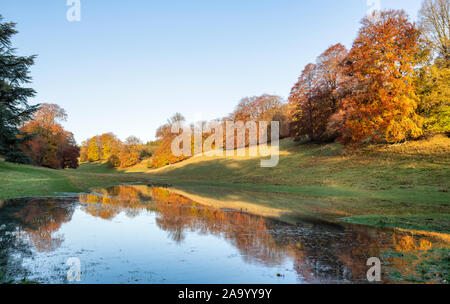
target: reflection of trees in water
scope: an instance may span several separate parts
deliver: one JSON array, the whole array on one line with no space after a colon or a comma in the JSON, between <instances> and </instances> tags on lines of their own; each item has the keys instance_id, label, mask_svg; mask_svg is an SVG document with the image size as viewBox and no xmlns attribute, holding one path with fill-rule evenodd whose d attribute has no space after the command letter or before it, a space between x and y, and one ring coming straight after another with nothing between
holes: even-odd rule
<instances>
[{"instance_id":1,"label":"reflection of trees in water","mask_svg":"<svg viewBox=\"0 0 450 304\"><path fill-rule=\"evenodd\" d=\"M238 212L226 211L203 206L192 201L184 197L170 192L165 189L157 188L153 188L153 197L159 210L157 221L158 227L166 231L170 231L172 236L178 236L173 240L178 241L183 240L182 233L185 229L189 229L193 231L197 231L202 234L210 234L218 236L227 240L239 249L244 259L248 262L261 262L267 265L273 265L280 264L285 255L283 251L275 242L269 232L271 222L261 217Z\"/></svg>"},{"instance_id":2,"label":"reflection of trees in water","mask_svg":"<svg viewBox=\"0 0 450 304\"><path fill-rule=\"evenodd\" d=\"M40 252L48 252L53 251L61 245L64 240L62 236L56 234L62 224L70 221L72 217L75 207L72 198L68 203L66 199L31 199L27 204L14 215L20 222L24 230L27 234L33 246Z\"/></svg>"},{"instance_id":3,"label":"reflection of trees in water","mask_svg":"<svg viewBox=\"0 0 450 304\"><path fill-rule=\"evenodd\" d=\"M367 268L366 262L369 257L379 257L383 251L390 250L402 252L412 250L432 248L429 239L415 237L409 234L357 226L324 225L311 223L294 226L271 220L258 216L208 207L162 188L154 188L143 186L118 186L107 190L98 191L99 195L82 195L79 200L85 205L84 210L95 216L109 219L123 211L132 216L136 216L144 210L153 210L157 212L157 224L159 228L169 233L169 237L178 243L184 240L186 231L196 231L202 234L212 234L225 239L237 248L245 261L262 263L267 266L280 265L285 257L294 259L294 267L300 276L309 282L323 282L347 280L352 281L365 280ZM399 262L397 267L405 267L404 263Z\"/></svg>"},{"instance_id":4,"label":"reflection of trees in water","mask_svg":"<svg viewBox=\"0 0 450 304\"><path fill-rule=\"evenodd\" d=\"M211 234L219 236L228 240L239 249L246 260L251 261L257 259L268 264L279 264L284 253L276 246L267 243L274 241L267 232L266 220L260 217L234 212L229 212L218 209L207 208L179 195L170 192L165 189L136 186L118 186L107 190L95 191L99 194L86 194L80 195L80 201L83 205L83 210L94 216L111 219L122 211L135 216L144 210L157 210L157 224L159 228L169 232L169 236L175 241L180 242L184 240L184 232L187 228L191 231L197 231L202 234Z\"/></svg>"},{"instance_id":5,"label":"reflection of trees in water","mask_svg":"<svg viewBox=\"0 0 450 304\"><path fill-rule=\"evenodd\" d=\"M27 271L22 267L22 260L24 257L31 256L31 245L39 252L45 252L52 251L59 247L63 240L55 234L60 228L63 223L70 221L74 210L73 199L57 199L45 198L47 199L29 199L11 200L3 204L3 208L0 213L0 282L3 280L12 280L16 278L23 278L28 275Z\"/></svg>"},{"instance_id":6,"label":"reflection of trees in water","mask_svg":"<svg viewBox=\"0 0 450 304\"><path fill-rule=\"evenodd\" d=\"M366 282L366 273L369 268L366 264L368 257L379 257L384 265L387 261L391 267L382 267L383 280L386 284L389 280L388 272L397 271L402 271L411 261L395 259L383 260L384 253L390 251L402 253L419 250L429 250L433 246L431 239L410 233L354 225L350 226L314 226L293 236L281 236L288 239L282 244L288 244L284 247L295 260L295 269L307 282L317 282L348 281L353 282L357 281Z\"/></svg>"},{"instance_id":7,"label":"reflection of trees in water","mask_svg":"<svg viewBox=\"0 0 450 304\"><path fill-rule=\"evenodd\" d=\"M151 196L146 195L143 191L131 186L118 186L107 189L96 189L94 194L79 194L79 200L83 205L82 210L96 217L99 217L107 220L112 219L120 213L123 212L129 217L133 218L139 215L142 210L146 210L149 206L148 202L151 200Z\"/></svg>"},{"instance_id":8,"label":"reflection of trees in water","mask_svg":"<svg viewBox=\"0 0 450 304\"><path fill-rule=\"evenodd\" d=\"M266 225L268 221L263 218L246 214L205 207L179 195L170 192L162 188L152 188L145 186L118 186L105 190L95 190L96 194L81 194L79 200L83 205L82 209L91 215L105 219L111 219L123 211L129 216L133 217L145 210L152 210L158 212L156 221L159 228L169 233L169 237L177 242L182 242L185 236L183 231L197 231L202 234L211 234L226 239L241 251L243 258L248 261L258 261L270 265L279 264L284 256L283 252L278 246L269 243L274 241L268 232Z\"/></svg>"},{"instance_id":9,"label":"reflection of trees in water","mask_svg":"<svg viewBox=\"0 0 450 304\"><path fill-rule=\"evenodd\" d=\"M411 234L357 226L328 225L313 223L305 223L295 226L257 216L239 212L227 211L202 205L162 188L154 188L143 186L119 186L106 190L97 190L95 194L83 194L78 197L84 211L96 217L108 220L123 212L132 219L144 211L155 211L157 216L156 221L159 228L168 232L169 236L177 242L183 242L186 231L193 231L206 235L213 235L225 239L237 248L246 262L259 263L269 266L280 265L285 258L291 258L300 277L309 282L352 281L365 280L367 268L366 263L368 257L379 257L383 251L407 252L433 248L430 239L415 236ZM6 269L19 269L20 265L13 258L13 252L27 252L26 238L40 252L52 251L59 247L64 240L57 233L62 224L71 220L75 208L74 199L52 199L30 199L5 206L0 213L0 223L7 223L0 228L0 265ZM395 270L409 269L410 265L405 261L394 257L391 261Z\"/></svg>"}]
</instances>

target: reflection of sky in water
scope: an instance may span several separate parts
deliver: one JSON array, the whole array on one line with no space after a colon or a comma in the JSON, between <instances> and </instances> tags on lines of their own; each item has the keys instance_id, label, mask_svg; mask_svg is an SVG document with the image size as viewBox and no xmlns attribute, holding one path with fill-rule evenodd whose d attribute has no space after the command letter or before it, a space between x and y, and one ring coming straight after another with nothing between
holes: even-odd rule
<instances>
[{"instance_id":1,"label":"reflection of sky in water","mask_svg":"<svg viewBox=\"0 0 450 304\"><path fill-rule=\"evenodd\" d=\"M32 255L21 254L22 265L28 272L28 279L53 283L65 282L68 258L75 257L80 259L82 266L82 283L294 283L317 282L364 282L367 258L380 255L383 250L408 250L418 244L427 244L424 239L417 240L407 235L395 235L391 232L357 226L342 226L304 223L294 226L252 215L236 212L229 212L200 205L186 198L169 192L164 189L143 187L122 186L103 191L103 195L81 195L79 199L34 199L13 204L0 210L0 221L9 225L10 234L15 236L14 242L5 242L0 252L4 256L25 252L24 248L14 248L21 240L30 245ZM2 229L2 236L7 236Z\"/></svg>"},{"instance_id":2,"label":"reflection of sky in water","mask_svg":"<svg viewBox=\"0 0 450 304\"><path fill-rule=\"evenodd\" d=\"M32 248L33 256L24 258L23 264L29 272L28 279L53 283L64 282L67 268L65 261L71 257L80 258L82 265L82 283L219 283L223 282L294 283L299 281L298 276L293 269L293 261L287 257L272 267L265 266L263 262L243 256L236 247L231 244L230 240L203 232L198 229L183 229L183 240L174 240L173 232L160 229L157 223L158 213L151 211L140 211L130 217L128 212L121 211L111 219L107 220L88 214L81 204L77 204L70 220L59 227L57 231L43 231L46 229L22 230L13 234L18 238L37 246ZM283 273L283 277L278 277L277 273ZM43 208L43 202L38 203Z\"/></svg>"},{"instance_id":3,"label":"reflection of sky in water","mask_svg":"<svg viewBox=\"0 0 450 304\"><path fill-rule=\"evenodd\" d=\"M54 269L62 268L63 273L65 268L62 264L70 257L78 257L82 264L82 283L107 283L148 282L161 283L168 282L172 283L247 282L263 283L272 282L297 282L297 275L292 269L292 261L288 259L279 266L269 269L261 264L244 262L236 248L222 239L209 235L203 235L196 231L185 231L185 239L178 243L168 237L168 233L158 228L156 222L156 214L152 212L144 212L138 216L131 219L122 212L112 220L104 220L100 218L95 218L77 208L70 222L62 225L59 234L64 235L65 241L59 249L49 253L36 253L32 259L26 259L25 264L33 268L32 272L46 276ZM277 272L285 274L285 278L277 278ZM56 276L53 280L57 281L61 280Z\"/></svg>"}]
</instances>

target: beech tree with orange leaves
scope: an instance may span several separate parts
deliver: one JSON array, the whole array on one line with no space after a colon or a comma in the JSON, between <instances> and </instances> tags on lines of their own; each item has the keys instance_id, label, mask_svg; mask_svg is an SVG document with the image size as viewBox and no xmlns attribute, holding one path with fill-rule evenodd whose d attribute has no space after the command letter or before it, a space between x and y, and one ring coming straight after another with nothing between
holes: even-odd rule
<instances>
[{"instance_id":1,"label":"beech tree with orange leaves","mask_svg":"<svg viewBox=\"0 0 450 304\"><path fill-rule=\"evenodd\" d=\"M307 65L295 86L292 88L289 100L292 110L292 115L293 121L291 126L295 137L299 139L306 136L313 141L327 141L335 138L334 133L328 132L327 125L330 117L336 112L337 106L343 92L342 86L346 78L342 70L342 63L347 54L346 48L341 44L337 44L330 47L317 58L317 63Z\"/></svg>"},{"instance_id":2,"label":"beech tree with orange leaves","mask_svg":"<svg viewBox=\"0 0 450 304\"><path fill-rule=\"evenodd\" d=\"M419 33L414 24L410 22L404 11L400 10L381 11L378 18L367 18L363 19L360 31L346 60L345 74L351 77L347 84L349 94L344 97L340 104L341 114L344 120L340 131L340 138L342 142L352 144L374 143L381 142L398 142L410 138L416 138L422 134L422 119L416 112L418 99L415 93L414 80L414 69L419 46L418 43Z\"/></svg>"},{"instance_id":3,"label":"beech tree with orange leaves","mask_svg":"<svg viewBox=\"0 0 450 304\"><path fill-rule=\"evenodd\" d=\"M24 134L28 134L31 139L26 140L24 144L23 150L32 160L34 164L56 169L65 168L78 168L78 158L80 155L80 151L76 144L73 134L65 130L59 122L66 120L67 116L65 110L55 104L47 104L43 103L35 114L31 121L20 129Z\"/></svg>"},{"instance_id":4,"label":"beech tree with orange leaves","mask_svg":"<svg viewBox=\"0 0 450 304\"><path fill-rule=\"evenodd\" d=\"M322 113L318 106L318 102L320 93L318 74L318 66L312 63L307 65L300 76L298 81L292 90L289 100L294 109L292 115L293 122L292 127L295 137L298 139L304 136L308 136L310 140L316 141L322 132L319 128L320 116Z\"/></svg>"}]
</instances>

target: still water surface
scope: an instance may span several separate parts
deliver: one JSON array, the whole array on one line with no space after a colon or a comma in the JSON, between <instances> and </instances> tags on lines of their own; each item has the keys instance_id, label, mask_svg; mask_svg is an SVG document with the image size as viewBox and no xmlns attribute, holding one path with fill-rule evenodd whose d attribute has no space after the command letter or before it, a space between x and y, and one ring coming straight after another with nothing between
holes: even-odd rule
<instances>
[{"instance_id":1,"label":"still water surface","mask_svg":"<svg viewBox=\"0 0 450 304\"><path fill-rule=\"evenodd\" d=\"M320 222L300 222L294 225L256 215L204 205L172 192L164 188L137 186L119 186L69 198L34 198L8 201L0 209L0 264L3 277L17 281L23 278L43 283L67 283L68 258L76 257L81 261L81 281L72 283L365 283L368 257L378 257L387 250L398 251L430 246L433 241L419 236L353 225L339 225ZM405 265L393 265L403 269Z\"/></svg>"}]
</instances>

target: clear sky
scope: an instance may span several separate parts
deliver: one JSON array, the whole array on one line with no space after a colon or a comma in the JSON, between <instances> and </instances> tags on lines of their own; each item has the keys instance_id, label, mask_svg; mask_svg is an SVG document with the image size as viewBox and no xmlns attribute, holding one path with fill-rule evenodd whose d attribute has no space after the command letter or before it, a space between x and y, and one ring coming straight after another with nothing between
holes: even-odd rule
<instances>
[{"instance_id":1,"label":"clear sky","mask_svg":"<svg viewBox=\"0 0 450 304\"><path fill-rule=\"evenodd\" d=\"M304 66L312 61L330 45L340 42L349 48L357 33L361 19L375 0L150 0L81 0L81 22L68 22L66 0L31 1L27 0L1 0L0 12L7 21L17 22L19 33L13 41L20 55L38 54L38 58L32 70L33 81L32 86L38 93L32 103L57 103L66 110L69 116L65 128L74 133L78 142L97 134L111 131L123 139L132 134L145 141L153 139L156 128L175 112L181 112L189 121L208 120L228 115L242 97L266 93L279 95L286 98ZM415 20L422 0L380 0L381 8L402 8Z\"/></svg>"}]
</instances>

